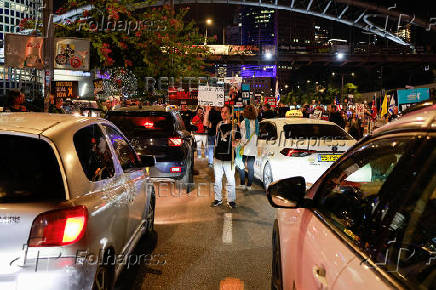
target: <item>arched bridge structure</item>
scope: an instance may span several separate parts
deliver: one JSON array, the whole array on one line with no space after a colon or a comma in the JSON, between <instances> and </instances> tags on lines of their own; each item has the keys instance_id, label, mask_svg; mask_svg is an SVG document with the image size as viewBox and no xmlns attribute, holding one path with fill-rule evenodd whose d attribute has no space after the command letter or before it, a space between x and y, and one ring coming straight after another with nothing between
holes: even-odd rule
<instances>
[{"instance_id":1,"label":"arched bridge structure","mask_svg":"<svg viewBox=\"0 0 436 290\"><path fill-rule=\"evenodd\" d=\"M318 17L338 22L346 25L355 27L372 34L389 39L398 44L412 47L412 45L397 35L397 32L403 27L410 24L421 27L429 31L436 31L436 18L424 19L419 19L413 12L399 11L395 4L391 7L383 7L375 4L354 0L172 0L171 4L177 5L200 4L218 4L243 5L261 7L273 9L284 10ZM160 0L152 4L138 4L138 8L143 8L151 6L159 6L169 4L168 0Z\"/></svg>"}]
</instances>

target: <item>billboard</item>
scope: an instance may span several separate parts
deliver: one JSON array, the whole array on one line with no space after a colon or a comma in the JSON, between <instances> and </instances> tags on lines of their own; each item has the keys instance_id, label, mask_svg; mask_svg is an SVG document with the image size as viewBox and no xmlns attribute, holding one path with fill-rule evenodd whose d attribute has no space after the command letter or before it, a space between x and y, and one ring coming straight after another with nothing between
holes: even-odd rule
<instances>
[{"instance_id":1,"label":"billboard","mask_svg":"<svg viewBox=\"0 0 436 290\"><path fill-rule=\"evenodd\" d=\"M52 93L54 94L55 98L65 98L63 99L69 98L74 99L79 97L78 92L78 81L53 81L52 84Z\"/></svg>"},{"instance_id":2,"label":"billboard","mask_svg":"<svg viewBox=\"0 0 436 290\"><path fill-rule=\"evenodd\" d=\"M417 88L415 89L399 90L397 91L398 97L398 103L399 105L404 104L416 103L430 99L430 92L428 88Z\"/></svg>"},{"instance_id":3,"label":"billboard","mask_svg":"<svg viewBox=\"0 0 436 290\"><path fill-rule=\"evenodd\" d=\"M90 67L90 41L85 39L71 38L55 38L55 53L54 68L57 69L74 70L89 71Z\"/></svg>"},{"instance_id":4,"label":"billboard","mask_svg":"<svg viewBox=\"0 0 436 290\"><path fill-rule=\"evenodd\" d=\"M43 54L44 38L40 37L24 35L10 34L6 34L5 39L5 67L24 68L29 68L44 69L44 56Z\"/></svg>"}]
</instances>

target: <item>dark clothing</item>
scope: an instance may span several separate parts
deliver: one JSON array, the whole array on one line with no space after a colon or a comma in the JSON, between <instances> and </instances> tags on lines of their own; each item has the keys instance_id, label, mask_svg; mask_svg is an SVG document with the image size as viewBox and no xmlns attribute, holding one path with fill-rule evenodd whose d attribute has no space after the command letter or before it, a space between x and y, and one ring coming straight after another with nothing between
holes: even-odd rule
<instances>
[{"instance_id":1,"label":"dark clothing","mask_svg":"<svg viewBox=\"0 0 436 290\"><path fill-rule=\"evenodd\" d=\"M354 121L353 120L352 118L350 121L350 126L349 133L354 139L358 140L362 138L361 127L361 123L359 119L358 119Z\"/></svg>"},{"instance_id":2,"label":"dark clothing","mask_svg":"<svg viewBox=\"0 0 436 290\"><path fill-rule=\"evenodd\" d=\"M181 112L181 117L185 125L185 128L189 128L189 127L191 123L192 118L194 117L196 113L192 111L188 110Z\"/></svg>"},{"instance_id":3,"label":"dark clothing","mask_svg":"<svg viewBox=\"0 0 436 290\"><path fill-rule=\"evenodd\" d=\"M220 112L213 109L209 112L209 123L210 121L211 128L208 128L208 132L207 132L209 136L216 136L216 128L218 123L222 121L221 114Z\"/></svg>"},{"instance_id":4,"label":"dark clothing","mask_svg":"<svg viewBox=\"0 0 436 290\"><path fill-rule=\"evenodd\" d=\"M342 128L345 128L345 121L342 116L340 112L336 111L335 112L331 112L329 116L329 121L335 123Z\"/></svg>"},{"instance_id":5,"label":"dark clothing","mask_svg":"<svg viewBox=\"0 0 436 290\"><path fill-rule=\"evenodd\" d=\"M232 161L232 124L227 124L221 123L217 128L216 140L215 145L215 158L222 161ZM235 133L235 139L242 139L238 127Z\"/></svg>"},{"instance_id":6,"label":"dark clothing","mask_svg":"<svg viewBox=\"0 0 436 290\"><path fill-rule=\"evenodd\" d=\"M61 108L57 108L56 106L52 105L50 105L49 108L49 113L64 114L65 114L65 111Z\"/></svg>"},{"instance_id":7,"label":"dark clothing","mask_svg":"<svg viewBox=\"0 0 436 290\"><path fill-rule=\"evenodd\" d=\"M254 180L254 168L255 156L244 156L246 155L242 156L243 161L244 165L246 161L247 163L248 179L247 186L251 186ZM240 176L240 183L241 185L245 185L245 169L240 169L239 167L237 168Z\"/></svg>"}]
</instances>

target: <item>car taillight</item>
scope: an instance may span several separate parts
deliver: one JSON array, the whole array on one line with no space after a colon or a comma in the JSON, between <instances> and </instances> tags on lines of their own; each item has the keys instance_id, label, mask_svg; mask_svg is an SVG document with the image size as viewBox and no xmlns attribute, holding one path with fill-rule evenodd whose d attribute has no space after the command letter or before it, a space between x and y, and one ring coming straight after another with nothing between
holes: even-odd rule
<instances>
[{"instance_id":1,"label":"car taillight","mask_svg":"<svg viewBox=\"0 0 436 290\"><path fill-rule=\"evenodd\" d=\"M295 149L289 148L284 148L280 153L285 156L290 157L305 157L310 155L314 153L316 153L316 151L310 150Z\"/></svg>"},{"instance_id":2,"label":"car taillight","mask_svg":"<svg viewBox=\"0 0 436 290\"><path fill-rule=\"evenodd\" d=\"M148 129L150 129L154 128L154 123L151 121L148 121L144 122L143 126Z\"/></svg>"},{"instance_id":3,"label":"car taillight","mask_svg":"<svg viewBox=\"0 0 436 290\"><path fill-rule=\"evenodd\" d=\"M39 214L32 223L31 231L28 243L28 247L46 247L63 246L77 242L82 238L86 229L88 218L88 211L86 207L82 206L77 206L77 207L55 210Z\"/></svg>"},{"instance_id":4,"label":"car taillight","mask_svg":"<svg viewBox=\"0 0 436 290\"><path fill-rule=\"evenodd\" d=\"M171 173L180 173L182 172L182 168L180 167L171 167L170 170Z\"/></svg>"},{"instance_id":5,"label":"car taillight","mask_svg":"<svg viewBox=\"0 0 436 290\"><path fill-rule=\"evenodd\" d=\"M169 138L168 141L168 145L170 146L174 146L179 147L177 146L182 146L183 142L183 139L179 138Z\"/></svg>"}]
</instances>

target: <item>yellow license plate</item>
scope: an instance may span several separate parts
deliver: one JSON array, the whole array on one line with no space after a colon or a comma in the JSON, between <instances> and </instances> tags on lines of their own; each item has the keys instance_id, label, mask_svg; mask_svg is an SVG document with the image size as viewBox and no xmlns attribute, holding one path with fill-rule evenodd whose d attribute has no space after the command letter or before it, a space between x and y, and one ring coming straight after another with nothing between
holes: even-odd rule
<instances>
[{"instance_id":1,"label":"yellow license plate","mask_svg":"<svg viewBox=\"0 0 436 290\"><path fill-rule=\"evenodd\" d=\"M338 154L320 154L318 157L318 161L321 162L334 162L342 155Z\"/></svg>"}]
</instances>

